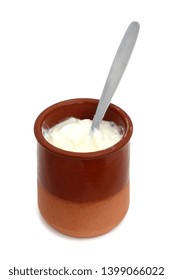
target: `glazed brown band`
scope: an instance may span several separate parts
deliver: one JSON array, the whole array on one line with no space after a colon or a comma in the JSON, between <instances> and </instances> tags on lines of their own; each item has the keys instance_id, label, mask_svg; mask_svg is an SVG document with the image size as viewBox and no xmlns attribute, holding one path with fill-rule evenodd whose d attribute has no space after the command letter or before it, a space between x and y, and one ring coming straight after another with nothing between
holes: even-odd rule
<instances>
[{"instance_id":1,"label":"glazed brown band","mask_svg":"<svg viewBox=\"0 0 173 280\"><path fill-rule=\"evenodd\" d=\"M88 201L98 200L114 194L122 188L129 181L129 143L119 150L106 156L93 159L85 159L67 158L60 155L54 154L47 150L38 143L38 179L45 188L48 191L57 196L68 200L85 202Z\"/></svg>"}]
</instances>

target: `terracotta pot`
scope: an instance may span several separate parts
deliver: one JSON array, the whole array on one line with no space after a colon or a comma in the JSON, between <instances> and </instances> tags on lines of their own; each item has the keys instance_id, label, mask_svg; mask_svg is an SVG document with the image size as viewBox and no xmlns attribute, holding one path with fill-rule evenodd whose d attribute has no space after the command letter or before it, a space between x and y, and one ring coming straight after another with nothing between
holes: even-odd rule
<instances>
[{"instance_id":1,"label":"terracotta pot","mask_svg":"<svg viewBox=\"0 0 173 280\"><path fill-rule=\"evenodd\" d=\"M98 103L97 99L81 99L73 99L64 101L53 105L44 110L37 118L34 126L34 130L37 141L38 175L38 203L40 211L47 223L57 230L67 235L78 237L91 237L100 235L107 232L121 222L127 212L129 204L129 143L132 133L132 123L128 115L120 108L111 103L105 115L105 120L113 121L121 127L123 134L123 139L111 147L101 151L85 153L79 153L67 151L57 148L46 141L42 133L42 128L49 128L68 117L72 116L78 118L83 119L87 118L92 119Z\"/></svg>"}]
</instances>

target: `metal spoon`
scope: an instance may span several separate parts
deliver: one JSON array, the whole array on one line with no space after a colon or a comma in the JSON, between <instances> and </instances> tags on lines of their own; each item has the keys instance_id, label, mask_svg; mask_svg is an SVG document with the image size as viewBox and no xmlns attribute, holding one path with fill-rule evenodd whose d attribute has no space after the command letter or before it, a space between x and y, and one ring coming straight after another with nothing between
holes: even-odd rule
<instances>
[{"instance_id":1,"label":"metal spoon","mask_svg":"<svg viewBox=\"0 0 173 280\"><path fill-rule=\"evenodd\" d=\"M122 77L127 65L133 50L139 31L140 26L138 22L132 22L125 33L123 38L118 49L114 59L108 75L104 88L93 119L91 129L93 132L94 128L99 128L99 126L103 118L112 98L115 91Z\"/></svg>"}]
</instances>

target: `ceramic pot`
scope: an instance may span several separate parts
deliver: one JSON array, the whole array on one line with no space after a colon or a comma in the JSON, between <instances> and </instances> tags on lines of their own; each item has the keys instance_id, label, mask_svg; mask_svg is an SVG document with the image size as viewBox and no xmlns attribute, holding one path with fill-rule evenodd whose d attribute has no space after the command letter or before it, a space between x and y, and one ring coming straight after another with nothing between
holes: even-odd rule
<instances>
[{"instance_id":1,"label":"ceramic pot","mask_svg":"<svg viewBox=\"0 0 173 280\"><path fill-rule=\"evenodd\" d=\"M95 152L81 153L66 151L55 147L46 141L41 130L49 128L71 116L82 119L88 118L92 120L99 100L82 98L80 99L73 99L60 102L49 107L42 112L35 121L34 130L37 141L37 158L38 162L37 166L38 182L38 205L42 215L49 225L58 231L67 235L78 237L94 237L106 233L120 223L126 214L129 206L129 154L130 150L129 143L132 133L132 122L128 115L120 108L111 103L105 115L104 120L113 121L122 128L123 138L116 144L104 150Z\"/></svg>"}]
</instances>

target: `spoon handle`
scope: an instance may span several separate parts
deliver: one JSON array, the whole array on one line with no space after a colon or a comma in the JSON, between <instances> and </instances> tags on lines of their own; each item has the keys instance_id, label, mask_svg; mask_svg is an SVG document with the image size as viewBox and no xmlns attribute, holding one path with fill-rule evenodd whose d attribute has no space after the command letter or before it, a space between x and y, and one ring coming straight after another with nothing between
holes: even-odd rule
<instances>
[{"instance_id":1,"label":"spoon handle","mask_svg":"<svg viewBox=\"0 0 173 280\"><path fill-rule=\"evenodd\" d=\"M104 87L96 112L93 119L92 125L92 129L100 127L99 126L99 125L102 120L109 105L113 95L120 81L125 70L131 55L138 35L139 29L140 27L138 22L132 22L125 33L116 54L111 67Z\"/></svg>"}]
</instances>

